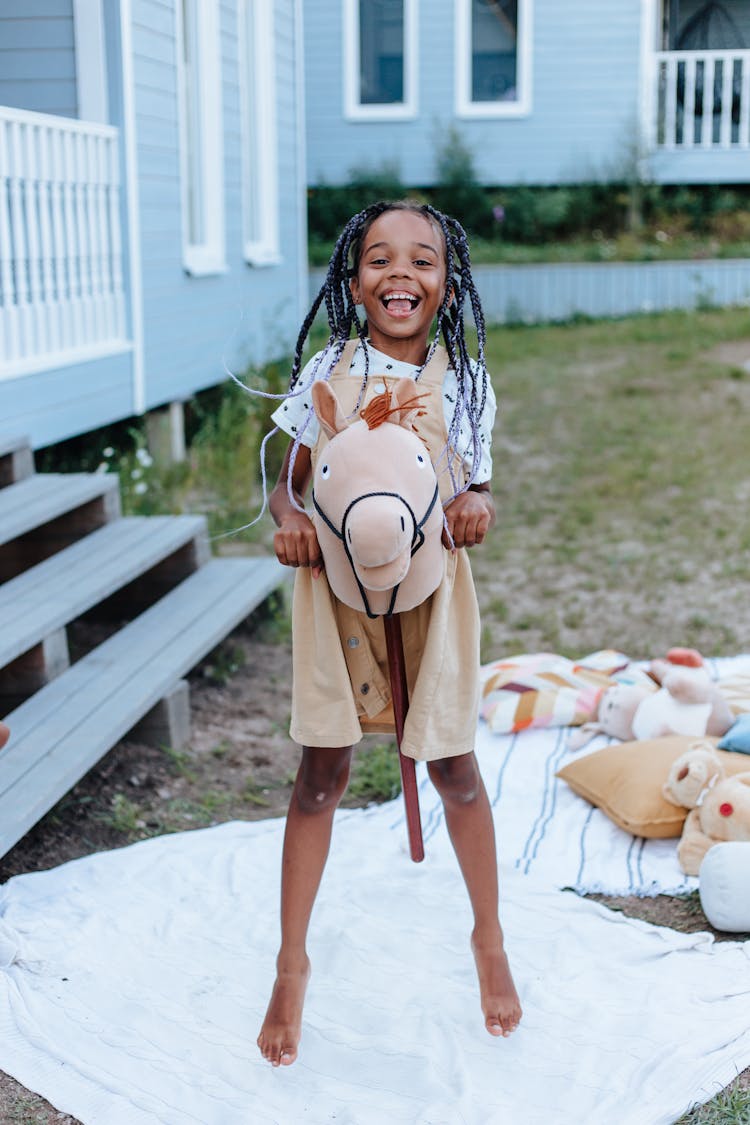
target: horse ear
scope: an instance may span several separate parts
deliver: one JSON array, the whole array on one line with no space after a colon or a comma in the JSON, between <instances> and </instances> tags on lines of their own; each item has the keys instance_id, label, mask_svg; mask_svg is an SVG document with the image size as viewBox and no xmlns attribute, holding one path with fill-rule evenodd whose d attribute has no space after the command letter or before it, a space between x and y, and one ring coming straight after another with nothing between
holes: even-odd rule
<instances>
[{"instance_id":1,"label":"horse ear","mask_svg":"<svg viewBox=\"0 0 750 1125\"><path fill-rule=\"evenodd\" d=\"M408 430L412 430L413 424L420 413L424 408L419 386L411 379L407 377L401 377L391 387L391 408L399 408L398 423Z\"/></svg>"},{"instance_id":2,"label":"horse ear","mask_svg":"<svg viewBox=\"0 0 750 1125\"><path fill-rule=\"evenodd\" d=\"M347 428L349 424L343 412L334 392L326 382L318 380L312 384L311 395L316 415L322 428L329 440L333 438L336 434Z\"/></svg>"}]
</instances>

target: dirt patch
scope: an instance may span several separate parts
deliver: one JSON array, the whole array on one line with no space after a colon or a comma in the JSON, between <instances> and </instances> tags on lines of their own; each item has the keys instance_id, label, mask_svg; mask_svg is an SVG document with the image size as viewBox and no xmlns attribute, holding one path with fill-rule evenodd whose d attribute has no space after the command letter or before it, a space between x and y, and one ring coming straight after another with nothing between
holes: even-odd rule
<instances>
[{"instance_id":1,"label":"dirt patch","mask_svg":"<svg viewBox=\"0 0 750 1125\"><path fill-rule=\"evenodd\" d=\"M723 342L704 354L706 359L720 363L738 367L750 372L750 341L746 339Z\"/></svg>"}]
</instances>

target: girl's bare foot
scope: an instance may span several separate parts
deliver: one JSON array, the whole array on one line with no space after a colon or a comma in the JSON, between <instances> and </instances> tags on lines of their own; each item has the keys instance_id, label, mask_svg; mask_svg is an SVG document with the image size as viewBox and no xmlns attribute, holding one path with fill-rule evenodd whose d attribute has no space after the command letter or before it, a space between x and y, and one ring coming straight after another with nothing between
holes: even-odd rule
<instances>
[{"instance_id":1,"label":"girl's bare foot","mask_svg":"<svg viewBox=\"0 0 750 1125\"><path fill-rule=\"evenodd\" d=\"M498 930L488 937L472 934L472 946L478 973L481 1002L487 1030L491 1035L507 1037L514 1031L520 1022L522 1011L502 942L502 933Z\"/></svg>"},{"instance_id":2,"label":"girl's bare foot","mask_svg":"<svg viewBox=\"0 0 750 1125\"><path fill-rule=\"evenodd\" d=\"M263 1056L274 1066L291 1065L297 1057L297 1049L301 1036L301 1022L305 993L310 974L310 962L306 956L303 962L293 967L283 965L281 961L277 962L277 976L267 1011L257 1042Z\"/></svg>"}]
</instances>

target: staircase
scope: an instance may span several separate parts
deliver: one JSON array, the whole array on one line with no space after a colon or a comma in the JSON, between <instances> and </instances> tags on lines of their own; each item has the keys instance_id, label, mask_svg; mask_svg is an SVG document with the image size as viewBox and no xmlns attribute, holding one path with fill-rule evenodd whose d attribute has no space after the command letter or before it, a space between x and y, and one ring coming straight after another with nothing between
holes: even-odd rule
<instances>
[{"instance_id":1,"label":"staircase","mask_svg":"<svg viewBox=\"0 0 750 1125\"><path fill-rule=\"evenodd\" d=\"M5 854L88 770L136 725L140 736L175 741L189 726L187 688L182 678L284 580L284 572L274 558L211 558L205 518L194 516L121 517L117 477L104 474L36 474L28 441L0 436L0 714L11 730L10 741L0 753L0 856ZM110 621L128 621L90 652L71 663L71 625L86 615Z\"/></svg>"}]
</instances>

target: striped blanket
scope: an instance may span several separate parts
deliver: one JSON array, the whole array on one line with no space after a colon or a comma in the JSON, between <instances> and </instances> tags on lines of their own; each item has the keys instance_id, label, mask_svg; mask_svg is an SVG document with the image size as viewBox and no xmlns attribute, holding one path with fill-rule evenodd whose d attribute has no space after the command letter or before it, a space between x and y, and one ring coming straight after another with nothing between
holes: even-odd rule
<instances>
[{"instance_id":1,"label":"striped blanket","mask_svg":"<svg viewBox=\"0 0 750 1125\"><path fill-rule=\"evenodd\" d=\"M582 893L632 894L643 897L664 893L684 893L697 886L697 879L685 876L677 863L676 840L642 839L631 835L616 826L606 815L573 792L556 774L563 765L610 742L600 735L576 754L568 747L569 728L561 727L534 728L511 734L497 735L482 721L477 730L476 753L493 808L501 865L537 880L548 886L571 887ZM426 852L450 848L444 828L442 805L424 773L420 781L420 797ZM739 699L742 682L750 686L750 655L711 661L708 668L723 687L726 682L734 685ZM400 803L394 803L390 827L394 832L405 832Z\"/></svg>"}]
</instances>

